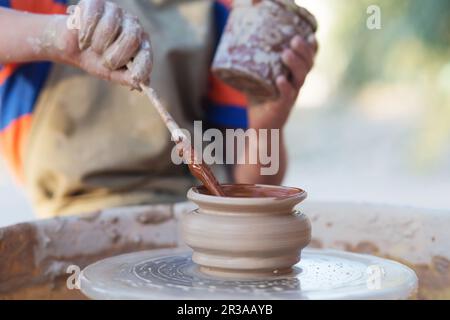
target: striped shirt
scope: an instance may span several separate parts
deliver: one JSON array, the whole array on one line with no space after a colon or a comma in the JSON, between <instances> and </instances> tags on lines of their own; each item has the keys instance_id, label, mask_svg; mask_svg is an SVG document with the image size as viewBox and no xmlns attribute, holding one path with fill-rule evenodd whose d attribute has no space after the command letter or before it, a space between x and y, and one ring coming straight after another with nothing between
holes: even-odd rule
<instances>
[{"instance_id":1,"label":"striped shirt","mask_svg":"<svg viewBox=\"0 0 450 320\"><path fill-rule=\"evenodd\" d=\"M35 104L51 70L52 62L34 62L32 63L0 65L0 146L2 154L17 177L22 178L23 149L31 127ZM206 110L206 120L211 126L225 128L247 128L246 97L225 84L219 79L211 74L209 78L208 96ZM33 13L46 14L65 14L68 0L0 0L0 6ZM214 5L214 16L217 32L217 44L225 27L231 7L231 0L215 0Z\"/></svg>"}]
</instances>

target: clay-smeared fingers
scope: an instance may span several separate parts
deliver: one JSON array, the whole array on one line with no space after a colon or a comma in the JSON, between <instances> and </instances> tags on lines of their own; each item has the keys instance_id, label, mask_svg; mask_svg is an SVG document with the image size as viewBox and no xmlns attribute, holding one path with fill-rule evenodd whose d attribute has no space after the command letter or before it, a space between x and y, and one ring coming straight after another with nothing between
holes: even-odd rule
<instances>
[{"instance_id":1,"label":"clay-smeared fingers","mask_svg":"<svg viewBox=\"0 0 450 320\"><path fill-rule=\"evenodd\" d=\"M136 17L125 13L122 23L120 34L116 40L106 51L104 55L104 63L107 68L111 70L116 70L126 66L129 61L136 55L141 45L142 39L144 34L143 29Z\"/></svg>"},{"instance_id":2,"label":"clay-smeared fingers","mask_svg":"<svg viewBox=\"0 0 450 320\"><path fill-rule=\"evenodd\" d=\"M108 80L124 86L130 87L133 89L140 90L139 83L136 83L133 79L130 71L126 69L123 69L119 70L110 72Z\"/></svg>"},{"instance_id":3,"label":"clay-smeared fingers","mask_svg":"<svg viewBox=\"0 0 450 320\"><path fill-rule=\"evenodd\" d=\"M140 49L133 61L130 65L130 69L132 78L135 83L142 83L148 85L150 81L150 75L152 70L153 64L153 55L150 41L148 36L144 35L145 40L143 41Z\"/></svg>"},{"instance_id":4,"label":"clay-smeared fingers","mask_svg":"<svg viewBox=\"0 0 450 320\"><path fill-rule=\"evenodd\" d=\"M86 68L92 71L89 72L95 76L102 79L122 85L128 87L137 88L137 84L133 80L131 73L128 69L123 69L112 71L105 67L101 65L97 65L96 68Z\"/></svg>"},{"instance_id":5,"label":"clay-smeared fingers","mask_svg":"<svg viewBox=\"0 0 450 320\"><path fill-rule=\"evenodd\" d=\"M79 2L80 12L80 28L78 37L79 45L80 50L85 50L91 45L91 41L95 31L96 27L102 16L104 11L105 5L105 0L83 0Z\"/></svg>"},{"instance_id":6,"label":"clay-smeared fingers","mask_svg":"<svg viewBox=\"0 0 450 320\"><path fill-rule=\"evenodd\" d=\"M116 39L121 29L123 13L122 9L118 7L115 3L110 2L106 2L103 15L98 23L92 38L92 48L95 52L99 54L103 54L106 50Z\"/></svg>"},{"instance_id":7,"label":"clay-smeared fingers","mask_svg":"<svg viewBox=\"0 0 450 320\"><path fill-rule=\"evenodd\" d=\"M276 105L284 106L288 106L292 107L295 102L296 99L298 94L298 90L289 82L287 78L283 76L279 76L276 80L276 82L278 89L280 93L279 103Z\"/></svg>"},{"instance_id":8,"label":"clay-smeared fingers","mask_svg":"<svg viewBox=\"0 0 450 320\"><path fill-rule=\"evenodd\" d=\"M302 59L303 59L308 70L309 71L311 70L314 64L315 50L313 46L301 37L299 36L295 36L291 41L290 47L294 52L297 55Z\"/></svg>"},{"instance_id":9,"label":"clay-smeared fingers","mask_svg":"<svg viewBox=\"0 0 450 320\"><path fill-rule=\"evenodd\" d=\"M283 52L282 57L283 62L289 69L292 76L291 82L294 87L299 90L303 84L309 71L309 67L304 60L297 55L293 50L288 49Z\"/></svg>"}]
</instances>

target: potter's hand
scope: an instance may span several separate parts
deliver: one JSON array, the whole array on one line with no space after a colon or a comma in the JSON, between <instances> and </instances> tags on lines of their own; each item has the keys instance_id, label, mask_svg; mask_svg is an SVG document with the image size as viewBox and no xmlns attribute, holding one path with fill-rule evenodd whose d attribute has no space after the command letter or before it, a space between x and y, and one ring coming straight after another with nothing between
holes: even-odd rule
<instances>
[{"instance_id":1,"label":"potter's hand","mask_svg":"<svg viewBox=\"0 0 450 320\"><path fill-rule=\"evenodd\" d=\"M56 40L56 48L62 49L60 53L62 62L69 63L78 67L98 77L138 89L140 83L149 84L152 65L152 52L149 37L144 31L138 19L120 8L115 3L103 0L82 0L77 6L73 8L71 16L64 19L64 26L60 26L63 30Z\"/></svg>"},{"instance_id":2,"label":"potter's hand","mask_svg":"<svg viewBox=\"0 0 450 320\"><path fill-rule=\"evenodd\" d=\"M280 93L278 100L266 102L261 104L251 103L249 113L249 124L251 128L275 129L279 129L283 128L289 116L290 112L296 101L301 88L303 85L308 74L313 67L315 55L317 51L318 47L315 37L311 36L308 40L304 40L301 36L295 36L290 43L290 48L285 50L282 55L282 59L285 65L289 68L291 75L290 80L283 76L276 79L278 89Z\"/></svg>"}]
</instances>

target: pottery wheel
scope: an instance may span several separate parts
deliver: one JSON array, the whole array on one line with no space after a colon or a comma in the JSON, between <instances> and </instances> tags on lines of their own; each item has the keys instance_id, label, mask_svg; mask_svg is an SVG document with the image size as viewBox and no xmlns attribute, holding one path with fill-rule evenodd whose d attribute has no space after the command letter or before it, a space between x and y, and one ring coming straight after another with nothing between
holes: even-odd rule
<instances>
[{"instance_id":1,"label":"pottery wheel","mask_svg":"<svg viewBox=\"0 0 450 320\"><path fill-rule=\"evenodd\" d=\"M88 298L96 299L247 299L405 299L414 294L417 286L417 278L414 272L407 267L395 262L371 256L328 250L317 250L307 249L302 252L302 261L296 265L292 274L260 280L228 279L215 278L201 273L191 259L191 252L180 250L163 250L139 252L110 258L96 263L86 268L81 274L81 290Z\"/></svg>"}]
</instances>

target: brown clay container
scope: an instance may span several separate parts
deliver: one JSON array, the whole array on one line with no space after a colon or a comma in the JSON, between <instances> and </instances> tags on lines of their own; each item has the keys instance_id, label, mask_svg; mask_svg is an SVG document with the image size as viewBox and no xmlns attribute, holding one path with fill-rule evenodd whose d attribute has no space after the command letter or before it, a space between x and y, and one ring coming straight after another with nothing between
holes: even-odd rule
<instances>
[{"instance_id":1,"label":"brown clay container","mask_svg":"<svg viewBox=\"0 0 450 320\"><path fill-rule=\"evenodd\" d=\"M253 100L272 100L277 98L279 94L276 84L277 77L283 75L289 78L289 72L282 62L281 55L284 49L288 48L291 40L295 35L302 35L306 40L317 31L317 22L313 15L303 8L296 5L293 0L261 0L257 1L236 1L218 48L212 67L213 72L226 83L246 94Z\"/></svg>"}]
</instances>

